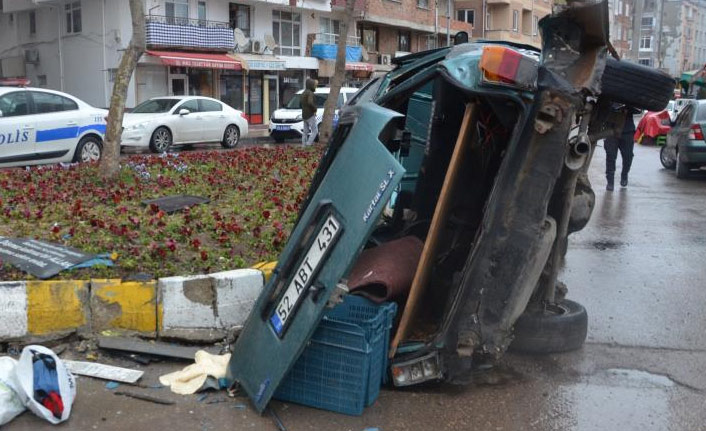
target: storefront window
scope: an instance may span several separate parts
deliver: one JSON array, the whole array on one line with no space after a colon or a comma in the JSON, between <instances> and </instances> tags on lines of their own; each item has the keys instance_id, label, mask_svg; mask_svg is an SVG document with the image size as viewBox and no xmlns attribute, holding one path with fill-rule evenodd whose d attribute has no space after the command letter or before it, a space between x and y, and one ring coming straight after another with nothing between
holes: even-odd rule
<instances>
[{"instance_id":1,"label":"storefront window","mask_svg":"<svg viewBox=\"0 0 706 431\"><path fill-rule=\"evenodd\" d=\"M243 111L243 79L241 71L224 71L221 73L220 80L220 100L235 109Z\"/></svg>"},{"instance_id":2,"label":"storefront window","mask_svg":"<svg viewBox=\"0 0 706 431\"><path fill-rule=\"evenodd\" d=\"M195 69L191 68L188 72L189 95L205 96L209 97L213 97L213 71L210 69Z\"/></svg>"},{"instance_id":3,"label":"storefront window","mask_svg":"<svg viewBox=\"0 0 706 431\"><path fill-rule=\"evenodd\" d=\"M296 92L304 88L304 70L286 70L279 73L280 81L279 85L280 97L280 103L284 104L292 98Z\"/></svg>"}]
</instances>

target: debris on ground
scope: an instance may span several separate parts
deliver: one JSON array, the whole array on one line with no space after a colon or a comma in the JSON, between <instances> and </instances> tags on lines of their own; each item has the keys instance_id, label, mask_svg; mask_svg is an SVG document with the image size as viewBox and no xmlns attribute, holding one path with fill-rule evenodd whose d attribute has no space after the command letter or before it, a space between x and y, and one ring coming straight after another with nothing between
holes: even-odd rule
<instances>
[{"instance_id":1,"label":"debris on ground","mask_svg":"<svg viewBox=\"0 0 706 431\"><path fill-rule=\"evenodd\" d=\"M102 336L98 338L98 347L104 349L121 351L165 357L176 359L193 360L198 350L203 350L212 354L216 354L221 350L217 347L209 347L203 348L188 346L183 346L157 341L150 341L140 340L126 337Z\"/></svg>"},{"instance_id":2,"label":"debris on ground","mask_svg":"<svg viewBox=\"0 0 706 431\"><path fill-rule=\"evenodd\" d=\"M136 383L142 376L145 371L136 370L97 363L81 361L72 361L65 361L67 369L74 374L92 377L119 382L128 383Z\"/></svg>"},{"instance_id":3,"label":"debris on ground","mask_svg":"<svg viewBox=\"0 0 706 431\"><path fill-rule=\"evenodd\" d=\"M186 367L182 370L167 374L160 377L159 381L166 386L169 386L172 392L183 395L192 394L206 387L213 388L213 385L207 382L209 377L218 380L225 378L227 366L231 356L230 353L222 355L214 355L200 349L195 355L195 363ZM217 387L220 388L220 381Z\"/></svg>"},{"instance_id":4,"label":"debris on ground","mask_svg":"<svg viewBox=\"0 0 706 431\"><path fill-rule=\"evenodd\" d=\"M142 201L142 205L151 207L153 205L157 207L160 210L167 214L171 214L200 204L207 204L211 201L207 198L189 195L175 195Z\"/></svg>"},{"instance_id":5,"label":"debris on ground","mask_svg":"<svg viewBox=\"0 0 706 431\"><path fill-rule=\"evenodd\" d=\"M172 405L176 403L173 401L148 395L131 392L123 391L117 391L113 394L117 395L133 398L154 403L158 404L167 405Z\"/></svg>"},{"instance_id":6,"label":"debris on ground","mask_svg":"<svg viewBox=\"0 0 706 431\"><path fill-rule=\"evenodd\" d=\"M48 279L61 272L96 258L95 255L85 253L80 250L60 244L30 239L8 238L0 236L0 258L3 262L11 264L20 270L28 273L40 279Z\"/></svg>"},{"instance_id":7,"label":"debris on ground","mask_svg":"<svg viewBox=\"0 0 706 431\"><path fill-rule=\"evenodd\" d=\"M116 389L121 385L117 382L113 381L110 381L105 384L106 389L111 390Z\"/></svg>"}]
</instances>

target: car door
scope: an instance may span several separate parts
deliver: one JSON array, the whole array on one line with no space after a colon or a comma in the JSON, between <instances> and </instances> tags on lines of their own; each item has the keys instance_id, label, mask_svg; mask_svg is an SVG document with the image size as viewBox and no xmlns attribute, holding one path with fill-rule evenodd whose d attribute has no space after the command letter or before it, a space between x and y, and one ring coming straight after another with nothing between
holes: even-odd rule
<instances>
[{"instance_id":1,"label":"car door","mask_svg":"<svg viewBox=\"0 0 706 431\"><path fill-rule=\"evenodd\" d=\"M36 127L36 151L39 157L46 159L52 159L67 156L70 152L72 156L78 141L79 131L83 121L80 117L79 107L76 102L66 97L53 93L38 91L30 91L35 113Z\"/></svg>"},{"instance_id":2,"label":"car door","mask_svg":"<svg viewBox=\"0 0 706 431\"><path fill-rule=\"evenodd\" d=\"M35 149L35 127L34 118L31 114L31 104L27 90L19 89L15 91L11 91L0 96L0 164L20 162L30 160L34 157Z\"/></svg>"},{"instance_id":3,"label":"car door","mask_svg":"<svg viewBox=\"0 0 706 431\"><path fill-rule=\"evenodd\" d=\"M322 163L300 217L281 255L271 278L257 300L236 342L228 368L227 376L231 384L237 383L250 397L257 411L262 412L282 380L304 348L320 320L327 302L339 282L351 268L353 263L371 234L384 207L405 171L379 139L387 124L400 114L372 104L360 106L358 119L353 123L347 122L338 128L328 154L333 156Z\"/></svg>"},{"instance_id":4,"label":"car door","mask_svg":"<svg viewBox=\"0 0 706 431\"><path fill-rule=\"evenodd\" d=\"M173 136L173 143L178 144L182 143L199 142L203 141L202 137L203 131L203 120L199 108L197 99L190 99L183 102L174 109L171 121L171 128ZM181 115L180 112L183 108L190 112L185 115Z\"/></svg>"},{"instance_id":5,"label":"car door","mask_svg":"<svg viewBox=\"0 0 706 431\"><path fill-rule=\"evenodd\" d=\"M203 120L203 136L205 141L214 142L221 141L224 135L225 129L230 122L223 108L222 104L214 100L203 99L199 99L199 107Z\"/></svg>"}]
</instances>

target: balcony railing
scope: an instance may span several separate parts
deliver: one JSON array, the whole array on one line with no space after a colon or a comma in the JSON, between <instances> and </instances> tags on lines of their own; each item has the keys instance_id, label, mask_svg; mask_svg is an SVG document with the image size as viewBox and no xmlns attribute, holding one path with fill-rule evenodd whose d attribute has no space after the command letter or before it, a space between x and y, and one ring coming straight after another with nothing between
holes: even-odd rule
<instances>
[{"instance_id":1,"label":"balcony railing","mask_svg":"<svg viewBox=\"0 0 706 431\"><path fill-rule=\"evenodd\" d=\"M339 35L334 33L316 33L314 44L336 45L338 43ZM348 36L346 42L346 46L360 46L360 38L353 36Z\"/></svg>"},{"instance_id":2,"label":"balcony railing","mask_svg":"<svg viewBox=\"0 0 706 431\"><path fill-rule=\"evenodd\" d=\"M188 49L218 51L225 51L232 50L235 44L233 30L228 22L214 21L176 17L149 15L146 18L146 42L148 46L153 47Z\"/></svg>"}]
</instances>

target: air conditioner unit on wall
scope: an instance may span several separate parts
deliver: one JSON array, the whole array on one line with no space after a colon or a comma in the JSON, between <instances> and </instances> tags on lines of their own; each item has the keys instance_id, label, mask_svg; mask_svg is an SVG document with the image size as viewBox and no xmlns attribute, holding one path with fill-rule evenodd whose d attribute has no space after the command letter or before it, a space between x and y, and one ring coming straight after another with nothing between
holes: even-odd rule
<instances>
[{"instance_id":1,"label":"air conditioner unit on wall","mask_svg":"<svg viewBox=\"0 0 706 431\"><path fill-rule=\"evenodd\" d=\"M380 64L385 65L390 65L391 63L391 55L387 54L383 54L379 56L380 62Z\"/></svg>"},{"instance_id":2,"label":"air conditioner unit on wall","mask_svg":"<svg viewBox=\"0 0 706 431\"><path fill-rule=\"evenodd\" d=\"M39 55L38 50L34 49L29 49L24 51L25 61L25 63L30 64L37 64L39 61Z\"/></svg>"},{"instance_id":3,"label":"air conditioner unit on wall","mask_svg":"<svg viewBox=\"0 0 706 431\"><path fill-rule=\"evenodd\" d=\"M257 53L261 54L265 51L266 47L266 44L261 40L252 40L251 46L251 50L253 53Z\"/></svg>"}]
</instances>

